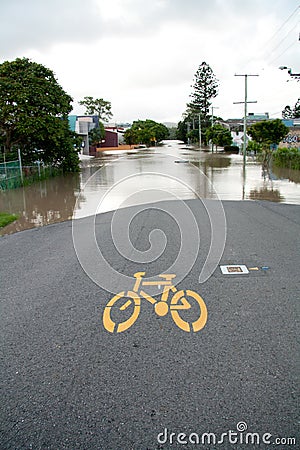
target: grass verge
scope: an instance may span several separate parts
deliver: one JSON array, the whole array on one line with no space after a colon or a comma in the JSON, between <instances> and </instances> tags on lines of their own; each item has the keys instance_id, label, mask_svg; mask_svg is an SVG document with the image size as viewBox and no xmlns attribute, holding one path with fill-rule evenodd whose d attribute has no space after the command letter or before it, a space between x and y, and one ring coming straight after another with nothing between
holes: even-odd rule
<instances>
[{"instance_id":1,"label":"grass verge","mask_svg":"<svg viewBox=\"0 0 300 450\"><path fill-rule=\"evenodd\" d=\"M0 212L0 228L2 228L12 222L18 219L18 216L14 214L10 214L2 212Z\"/></svg>"}]
</instances>

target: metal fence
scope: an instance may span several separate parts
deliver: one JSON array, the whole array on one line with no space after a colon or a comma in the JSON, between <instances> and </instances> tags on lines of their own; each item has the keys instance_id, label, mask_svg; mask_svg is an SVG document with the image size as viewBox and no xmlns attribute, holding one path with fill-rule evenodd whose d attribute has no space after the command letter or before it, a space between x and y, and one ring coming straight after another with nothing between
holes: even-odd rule
<instances>
[{"instance_id":1,"label":"metal fence","mask_svg":"<svg viewBox=\"0 0 300 450\"><path fill-rule=\"evenodd\" d=\"M4 190L16 188L28 183L28 180L37 180L45 175L45 166L38 160L34 165L28 166L22 166L21 158L19 154L19 159L12 161L5 161L2 163L0 163L0 190ZM51 167L50 169L50 176L51 174Z\"/></svg>"},{"instance_id":2,"label":"metal fence","mask_svg":"<svg viewBox=\"0 0 300 450\"><path fill-rule=\"evenodd\" d=\"M10 189L21 186L22 184L22 173L19 159L14 161L12 161L1 163L0 166L0 189L3 190Z\"/></svg>"}]
</instances>

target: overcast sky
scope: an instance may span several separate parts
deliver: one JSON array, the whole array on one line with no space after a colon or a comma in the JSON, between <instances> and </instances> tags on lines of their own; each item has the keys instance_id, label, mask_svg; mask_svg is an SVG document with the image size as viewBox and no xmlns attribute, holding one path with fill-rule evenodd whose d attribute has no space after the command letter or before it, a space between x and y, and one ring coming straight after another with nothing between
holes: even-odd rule
<instances>
[{"instance_id":1,"label":"overcast sky","mask_svg":"<svg viewBox=\"0 0 300 450\"><path fill-rule=\"evenodd\" d=\"M299 97L300 83L290 78L286 70L278 70L279 66L291 67L294 72L300 73L300 0L31 0L0 0L0 62L25 56L53 70L59 83L73 99L74 114L82 114L85 110L77 104L86 95L111 101L114 121L121 122L150 118L161 122L168 121L179 122L188 102L194 75L202 61L206 61L211 67L219 81L219 95L214 99L215 113L224 118L243 117L243 105L233 105L234 101L244 101L244 78L233 75L247 73L260 75L248 79L248 100L257 100L257 104L248 105L248 111L258 113L270 112L271 117L281 117L281 111L288 103L293 107Z\"/></svg>"}]
</instances>

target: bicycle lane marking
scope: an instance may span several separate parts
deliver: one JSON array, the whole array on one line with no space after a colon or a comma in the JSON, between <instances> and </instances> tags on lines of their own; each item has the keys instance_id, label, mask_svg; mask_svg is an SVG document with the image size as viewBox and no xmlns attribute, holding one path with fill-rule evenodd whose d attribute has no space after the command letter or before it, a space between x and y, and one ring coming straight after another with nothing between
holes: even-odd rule
<instances>
[{"instance_id":1,"label":"bicycle lane marking","mask_svg":"<svg viewBox=\"0 0 300 450\"><path fill-rule=\"evenodd\" d=\"M180 329L186 332L198 332L206 325L208 315L206 304L202 298L197 292L190 290L183 290L177 291L176 287L172 285L172 279L177 276L174 274L162 274L158 276L166 281L159 280L150 282L142 282L142 278L147 274L144 272L138 272L134 274L136 280L132 291L127 292L123 291L113 297L107 304L104 309L103 316L103 324L105 329L111 333L119 333L128 330L135 322L138 318L141 308L141 298L143 298L154 306L154 311L158 316L163 317L170 311L173 320ZM180 312L191 308L192 307L186 297L190 297L198 304L200 311L200 316L193 321L186 321L180 316ZM120 311L124 311L134 303L132 315L122 322L114 321L111 315L112 309ZM140 286L146 286L164 285L160 300L157 300L143 290L139 290ZM169 306L168 303L170 291L174 293ZM115 306L118 301L123 299L121 306Z\"/></svg>"}]
</instances>

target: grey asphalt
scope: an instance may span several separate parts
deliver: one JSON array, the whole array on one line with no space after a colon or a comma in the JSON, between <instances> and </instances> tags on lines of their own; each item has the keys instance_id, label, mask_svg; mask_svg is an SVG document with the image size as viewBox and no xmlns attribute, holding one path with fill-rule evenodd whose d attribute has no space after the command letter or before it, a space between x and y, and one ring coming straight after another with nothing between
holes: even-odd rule
<instances>
[{"instance_id":1,"label":"grey asphalt","mask_svg":"<svg viewBox=\"0 0 300 450\"><path fill-rule=\"evenodd\" d=\"M123 333L112 334L104 329L102 321L104 306L112 296L91 281L79 264L72 242L72 222L67 222L18 233L0 238L1 269L1 442L0 449L68 449L135 450L179 448L231 449L244 448L299 448L299 348L297 340L299 332L299 260L300 206L270 203L261 201L223 202L227 220L227 241L220 264L242 264L260 269L245 275L222 275L219 266L204 284L198 284L199 272L209 247L210 229L204 207L199 200L187 201L201 227L201 250L194 266L176 288L193 290L201 294L207 306L208 318L206 326L198 333L187 333L176 327L170 315L158 318L149 302L142 302L141 315L132 327ZM107 258L116 269L131 275L138 269L154 274L163 272L178 251L179 230L170 218L160 211L153 209L136 217L132 231L133 245L142 250L148 247L149 230L160 226L168 237L167 249L157 261L143 265L124 260L114 249L110 236L111 212L97 217L96 234ZM245 444L246 432L259 434L260 445ZM216 434L217 443L212 442L201 444L202 435L209 432ZM296 444L277 444L276 438L297 438ZM198 435L200 444L195 443Z\"/></svg>"}]
</instances>

